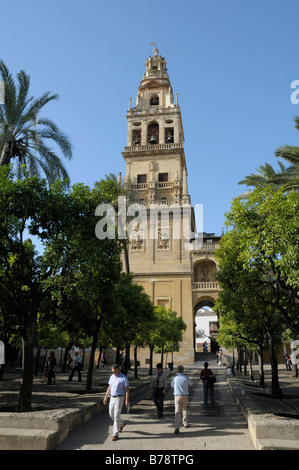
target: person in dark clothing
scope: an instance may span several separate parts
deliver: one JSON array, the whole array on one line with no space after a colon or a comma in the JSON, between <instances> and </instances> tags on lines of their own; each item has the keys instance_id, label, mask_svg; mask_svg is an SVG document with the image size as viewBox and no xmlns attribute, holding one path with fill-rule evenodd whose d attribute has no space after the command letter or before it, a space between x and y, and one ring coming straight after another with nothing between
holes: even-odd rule
<instances>
[{"instance_id":1,"label":"person in dark clothing","mask_svg":"<svg viewBox=\"0 0 299 470\"><path fill-rule=\"evenodd\" d=\"M70 375L68 380L71 381L76 371L78 374L78 381L80 382L82 381L81 374L81 366L82 360L78 352L76 352L73 361L73 366L72 371Z\"/></svg>"},{"instance_id":2,"label":"person in dark clothing","mask_svg":"<svg viewBox=\"0 0 299 470\"><path fill-rule=\"evenodd\" d=\"M202 381L203 385L204 399L204 406L207 407L208 405L208 392L210 392L211 405L214 406L214 383L209 382L209 375L212 374L212 370L208 368L208 362L204 362L204 369L201 370L200 377Z\"/></svg>"},{"instance_id":3,"label":"person in dark clothing","mask_svg":"<svg viewBox=\"0 0 299 470\"><path fill-rule=\"evenodd\" d=\"M149 390L148 395L150 395L153 389L152 397L157 409L157 413L159 418L161 418L163 414L164 398L167 388L167 378L163 371L163 367L160 362L157 366L157 372L153 377L150 386Z\"/></svg>"},{"instance_id":4,"label":"person in dark clothing","mask_svg":"<svg viewBox=\"0 0 299 470\"><path fill-rule=\"evenodd\" d=\"M48 370L47 374L48 382L47 382L50 386L52 383L52 379L55 384L56 361L56 358L54 353L55 352L51 351L47 362Z\"/></svg>"}]
</instances>

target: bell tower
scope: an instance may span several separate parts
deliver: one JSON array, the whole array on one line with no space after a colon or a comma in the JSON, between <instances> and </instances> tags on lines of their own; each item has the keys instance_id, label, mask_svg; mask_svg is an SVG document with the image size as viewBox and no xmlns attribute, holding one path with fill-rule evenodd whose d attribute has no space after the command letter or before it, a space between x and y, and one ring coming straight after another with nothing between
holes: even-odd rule
<instances>
[{"instance_id":1,"label":"bell tower","mask_svg":"<svg viewBox=\"0 0 299 470\"><path fill-rule=\"evenodd\" d=\"M157 206L159 211L168 210L169 225L159 219L157 237L151 237L149 223L143 230L143 237L139 234L130 240L129 251L130 270L134 275L135 281L142 285L151 298L155 305L162 305L175 311L182 317L187 326L180 349L179 357L189 361L194 361L194 340L193 336L194 324L192 301L191 251L185 250L185 241L182 228L180 237L175 237L174 216L169 207L177 207L182 221L184 208L190 208L192 231L194 231L194 220L187 182L187 168L183 144L184 135L181 112L178 102L178 95L174 98L165 60L155 45L152 56L147 59L143 76L139 86L135 108L130 100L127 115L127 145L122 154L126 164L125 184L133 191L136 200L146 209L148 222L153 213L152 208Z\"/></svg>"},{"instance_id":2,"label":"bell tower","mask_svg":"<svg viewBox=\"0 0 299 470\"><path fill-rule=\"evenodd\" d=\"M126 173L125 182L130 182L132 189L138 191L140 202L145 203L169 204L174 203L190 203L187 185L187 171L183 145L184 135L180 108L177 95L175 104L173 98L173 92L167 71L165 59L159 55L158 49L154 47L154 56L148 58L145 65L146 69L139 87L136 106L132 109L131 98L127 118L128 125L127 144L123 155L126 162Z\"/></svg>"}]
</instances>

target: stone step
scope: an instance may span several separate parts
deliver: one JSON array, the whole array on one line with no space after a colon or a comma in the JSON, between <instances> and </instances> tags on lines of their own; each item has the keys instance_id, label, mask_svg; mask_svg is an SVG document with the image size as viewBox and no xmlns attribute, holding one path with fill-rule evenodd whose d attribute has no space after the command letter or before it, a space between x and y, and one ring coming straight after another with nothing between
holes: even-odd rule
<instances>
[{"instance_id":1,"label":"stone step","mask_svg":"<svg viewBox=\"0 0 299 470\"><path fill-rule=\"evenodd\" d=\"M104 408L103 399L98 393L91 399L90 395L86 397L78 397L76 408L68 408L40 411L28 413L0 413L0 450L50 450L56 448L72 431L77 429L98 413Z\"/></svg>"},{"instance_id":2,"label":"stone step","mask_svg":"<svg viewBox=\"0 0 299 470\"><path fill-rule=\"evenodd\" d=\"M258 446L257 450L299 450L299 441L297 440L275 439L259 439L258 442Z\"/></svg>"},{"instance_id":3,"label":"stone step","mask_svg":"<svg viewBox=\"0 0 299 470\"><path fill-rule=\"evenodd\" d=\"M20 428L10 428L6 427L4 428L0 428L0 450L51 450L53 447L53 443L58 441L57 430L32 429Z\"/></svg>"}]
</instances>

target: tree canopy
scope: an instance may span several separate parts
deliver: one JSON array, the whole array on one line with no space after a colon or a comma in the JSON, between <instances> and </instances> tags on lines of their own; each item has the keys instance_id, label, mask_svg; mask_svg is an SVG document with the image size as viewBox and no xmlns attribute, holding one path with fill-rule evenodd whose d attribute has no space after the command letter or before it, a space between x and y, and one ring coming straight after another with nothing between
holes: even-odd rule
<instances>
[{"instance_id":1,"label":"tree canopy","mask_svg":"<svg viewBox=\"0 0 299 470\"><path fill-rule=\"evenodd\" d=\"M283 328L288 327L299 334L298 312L299 292L299 260L298 239L299 213L298 209L299 201L298 194L294 191L285 193L283 188L277 189L267 186L263 188L257 188L250 193L246 201L237 198L232 202L231 209L228 213L226 223L228 230L221 240L219 249L216 253L219 269L216 275L221 287L216 308L220 316L220 321L225 328L222 332L231 334L234 329L234 337L258 345L264 342L272 351L274 358L275 348L279 345Z\"/></svg>"}]
</instances>

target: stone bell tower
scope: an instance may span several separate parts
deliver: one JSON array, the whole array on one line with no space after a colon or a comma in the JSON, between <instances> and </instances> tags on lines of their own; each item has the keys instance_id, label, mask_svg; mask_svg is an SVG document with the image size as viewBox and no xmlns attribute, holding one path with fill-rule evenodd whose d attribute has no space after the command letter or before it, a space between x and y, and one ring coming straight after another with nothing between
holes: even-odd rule
<instances>
[{"instance_id":1,"label":"stone bell tower","mask_svg":"<svg viewBox=\"0 0 299 470\"><path fill-rule=\"evenodd\" d=\"M149 57L146 62L146 71L140 84L136 101L136 107L132 108L131 99L127 117L128 125L127 146L123 155L127 164L126 173L126 181L131 181L132 189L138 191L140 202L165 204L174 203L190 203L187 185L187 171L183 145L184 136L181 113L177 96L174 104L173 92L167 71L165 59L159 55L158 49L154 47L154 57Z\"/></svg>"},{"instance_id":2,"label":"stone bell tower","mask_svg":"<svg viewBox=\"0 0 299 470\"><path fill-rule=\"evenodd\" d=\"M175 99L168 74L165 59L160 54L156 46L153 51L154 55L148 58L145 65L145 71L139 87L135 107L132 107L131 98L127 115L127 145L122 154L126 163L125 184L130 187L138 201L147 212L147 224L138 230L138 234L132 238L129 248L130 271L133 272L135 281L142 285L151 298L155 305L162 305L175 311L181 316L187 326L178 354L181 361L194 361L194 317L192 303L192 280L190 251L185 249L186 238L182 226L184 218L183 211L188 208L191 224L191 231L194 231L194 218L187 183L187 168L183 144L184 135L181 112L177 95ZM150 219L153 214L163 213L163 207L169 218L167 223L158 217L156 236L152 238L150 230ZM175 235L173 207L177 208L181 227L180 237ZM156 207L156 212L152 209Z\"/></svg>"}]
</instances>

